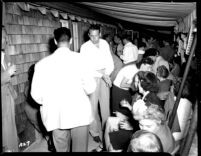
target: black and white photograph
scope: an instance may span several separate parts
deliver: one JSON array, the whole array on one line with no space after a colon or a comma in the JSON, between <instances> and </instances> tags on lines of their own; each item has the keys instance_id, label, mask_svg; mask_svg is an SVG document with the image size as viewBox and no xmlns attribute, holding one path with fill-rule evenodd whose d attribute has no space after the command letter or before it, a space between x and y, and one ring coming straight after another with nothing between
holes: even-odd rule
<instances>
[{"instance_id":1,"label":"black and white photograph","mask_svg":"<svg viewBox=\"0 0 201 156\"><path fill-rule=\"evenodd\" d=\"M160 154L174 156L198 156L198 106L201 101L200 90L201 70L201 56L197 46L197 2L178 2L174 1L160 2L149 1L145 2L105 1L69 1L11 1L1 0L1 112L1 144L2 142L1 153L17 153L22 152L26 153L45 152L49 153L80 152L88 152L129 153L155 155Z\"/></svg>"}]
</instances>

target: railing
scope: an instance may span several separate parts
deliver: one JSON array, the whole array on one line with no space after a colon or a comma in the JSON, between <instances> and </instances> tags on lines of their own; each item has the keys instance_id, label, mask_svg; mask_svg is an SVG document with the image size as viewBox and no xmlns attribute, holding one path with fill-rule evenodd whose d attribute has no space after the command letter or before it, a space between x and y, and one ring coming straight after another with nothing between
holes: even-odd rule
<instances>
[{"instance_id":1,"label":"railing","mask_svg":"<svg viewBox=\"0 0 201 156\"><path fill-rule=\"evenodd\" d=\"M183 77L181 85L175 102L173 109L168 126L169 126L171 130L173 123L173 122L175 118L177 110L181 96L182 91L188 74L190 67L192 59L194 55L197 43L197 33L195 33L193 44L191 48L190 56L189 56L188 60ZM179 152L181 156L187 156L190 150L193 138L194 138L195 132L197 128L197 106L198 100L196 100L196 102L195 106L194 111L189 129L188 135L186 137L183 143L182 144Z\"/></svg>"}]
</instances>

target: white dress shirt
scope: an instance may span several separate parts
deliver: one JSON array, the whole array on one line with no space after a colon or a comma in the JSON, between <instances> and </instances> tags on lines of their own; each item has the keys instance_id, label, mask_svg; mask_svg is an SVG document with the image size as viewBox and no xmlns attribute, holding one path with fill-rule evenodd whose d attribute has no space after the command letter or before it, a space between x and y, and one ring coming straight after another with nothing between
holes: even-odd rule
<instances>
[{"instance_id":1,"label":"white dress shirt","mask_svg":"<svg viewBox=\"0 0 201 156\"><path fill-rule=\"evenodd\" d=\"M134 76L139 70L136 66L136 64L130 64L132 65L128 65L122 68L118 73L113 83L114 85L122 89L127 90L130 88L121 88L120 85L124 77L129 80L127 83L131 84Z\"/></svg>"},{"instance_id":2,"label":"white dress shirt","mask_svg":"<svg viewBox=\"0 0 201 156\"><path fill-rule=\"evenodd\" d=\"M130 42L128 42L128 43L124 45L123 54L124 55L120 55L120 57L123 61L124 64L131 63L129 62L136 61L138 58L138 50L137 46L136 46Z\"/></svg>"},{"instance_id":3,"label":"white dress shirt","mask_svg":"<svg viewBox=\"0 0 201 156\"><path fill-rule=\"evenodd\" d=\"M94 45L91 41L91 40L88 41L83 44L80 49L80 52L89 64L92 69L92 70L96 71L95 74L95 77L102 77L102 73L98 72L97 71L100 70L105 70L105 74L108 75L110 75L114 69L114 64L113 59L111 54L109 45L105 40L101 39L99 39L99 48Z\"/></svg>"},{"instance_id":4,"label":"white dress shirt","mask_svg":"<svg viewBox=\"0 0 201 156\"><path fill-rule=\"evenodd\" d=\"M67 47L61 47L56 50L53 54L48 56L40 61L35 65L35 70L32 82L31 91L32 96L35 101L42 105L40 109L42 120L48 132L56 129L68 129L80 126L88 125L93 121L91 104L87 95L95 91L96 83L94 79L87 70L83 61L80 54L75 52L70 51Z\"/></svg>"}]
</instances>

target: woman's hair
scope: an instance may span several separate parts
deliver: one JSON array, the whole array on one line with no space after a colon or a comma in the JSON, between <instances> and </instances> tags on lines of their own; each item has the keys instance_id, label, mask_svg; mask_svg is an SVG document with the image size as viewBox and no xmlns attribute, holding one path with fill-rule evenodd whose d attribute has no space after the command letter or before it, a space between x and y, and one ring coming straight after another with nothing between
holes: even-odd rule
<instances>
[{"instance_id":1,"label":"woman's hair","mask_svg":"<svg viewBox=\"0 0 201 156\"><path fill-rule=\"evenodd\" d=\"M157 68L157 73L159 77L166 78L169 76L169 72L167 68L163 65L159 66Z\"/></svg>"},{"instance_id":2,"label":"woman's hair","mask_svg":"<svg viewBox=\"0 0 201 156\"><path fill-rule=\"evenodd\" d=\"M141 68L139 67L143 64L147 64L152 65L154 64L154 61L149 57L145 58L144 58L138 63L136 63L137 68Z\"/></svg>"},{"instance_id":3,"label":"woman's hair","mask_svg":"<svg viewBox=\"0 0 201 156\"><path fill-rule=\"evenodd\" d=\"M141 86L145 91L148 91L156 93L159 91L158 83L159 81L155 74L151 72L147 71L139 71L138 74L137 72L135 76L134 76L132 84L131 83L131 88L134 90L136 90L135 85L135 77L138 76Z\"/></svg>"},{"instance_id":4,"label":"woman's hair","mask_svg":"<svg viewBox=\"0 0 201 156\"><path fill-rule=\"evenodd\" d=\"M184 98L191 99L190 88L191 86L189 82L187 81L185 81L181 95L181 98ZM173 89L175 96L177 96L181 85L181 79L176 79L178 80L174 81L173 86L174 84L174 91Z\"/></svg>"},{"instance_id":5,"label":"woman's hair","mask_svg":"<svg viewBox=\"0 0 201 156\"><path fill-rule=\"evenodd\" d=\"M161 125L165 123L166 121L164 109L162 109L162 108L152 104L152 105L149 106L143 113L143 119L147 119L155 121L158 125Z\"/></svg>"},{"instance_id":6,"label":"woman's hair","mask_svg":"<svg viewBox=\"0 0 201 156\"><path fill-rule=\"evenodd\" d=\"M163 152L163 149L161 141L158 136L151 132L149 132L145 130L139 130L135 132L132 137L127 151L130 152Z\"/></svg>"},{"instance_id":7,"label":"woman's hair","mask_svg":"<svg viewBox=\"0 0 201 156\"><path fill-rule=\"evenodd\" d=\"M144 101L146 104L145 105L149 107L151 105L157 105L157 106L162 108L163 107L163 103L161 99L160 101L160 99L157 95L156 93L150 92L149 92L144 99Z\"/></svg>"}]
</instances>

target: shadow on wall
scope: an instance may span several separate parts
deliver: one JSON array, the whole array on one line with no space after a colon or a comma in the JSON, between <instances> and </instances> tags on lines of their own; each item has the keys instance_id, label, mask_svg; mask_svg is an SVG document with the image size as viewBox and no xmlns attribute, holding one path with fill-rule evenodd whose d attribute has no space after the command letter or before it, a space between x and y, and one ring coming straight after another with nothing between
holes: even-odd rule
<instances>
[{"instance_id":1,"label":"shadow on wall","mask_svg":"<svg viewBox=\"0 0 201 156\"><path fill-rule=\"evenodd\" d=\"M26 88L25 89L25 95L26 99L25 112L27 116L27 117L30 122L38 132L42 134L42 135L44 138L47 134L47 132L42 122L42 120L40 114L40 105L36 102L35 101L32 97L30 93L31 89L32 78L33 78L35 64L34 64L30 66L28 73L28 82L29 82Z\"/></svg>"},{"instance_id":2,"label":"shadow on wall","mask_svg":"<svg viewBox=\"0 0 201 156\"><path fill-rule=\"evenodd\" d=\"M48 42L48 45L50 54L52 54L57 48L57 46L54 41L54 38L50 38Z\"/></svg>"},{"instance_id":3,"label":"shadow on wall","mask_svg":"<svg viewBox=\"0 0 201 156\"><path fill-rule=\"evenodd\" d=\"M83 34L83 43L84 43L89 40L88 32L90 31L85 31Z\"/></svg>"}]
</instances>

